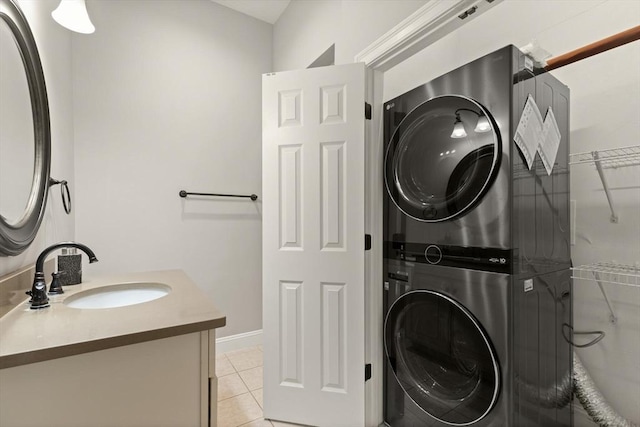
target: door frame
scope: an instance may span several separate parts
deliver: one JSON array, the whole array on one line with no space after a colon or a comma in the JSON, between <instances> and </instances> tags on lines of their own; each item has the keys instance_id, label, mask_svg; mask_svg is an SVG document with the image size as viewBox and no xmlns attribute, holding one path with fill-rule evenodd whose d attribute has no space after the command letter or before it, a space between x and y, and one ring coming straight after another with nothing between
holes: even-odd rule
<instances>
[{"instance_id":1,"label":"door frame","mask_svg":"<svg viewBox=\"0 0 640 427\"><path fill-rule=\"evenodd\" d=\"M383 367L384 363L383 348L383 324L384 318L381 288L383 284L382 264L374 261L382 259L383 225L384 173L381 167L383 160L383 85L385 72L504 1L505 0L457 0L451 1L427 0L425 5L409 16L355 56L355 62L364 62L366 67L366 81L365 98L372 106L372 120L367 122L365 128L365 233L372 235L372 247L365 255L365 361L372 365L372 375L365 385L365 421L367 426L377 426L383 423Z\"/></svg>"}]
</instances>

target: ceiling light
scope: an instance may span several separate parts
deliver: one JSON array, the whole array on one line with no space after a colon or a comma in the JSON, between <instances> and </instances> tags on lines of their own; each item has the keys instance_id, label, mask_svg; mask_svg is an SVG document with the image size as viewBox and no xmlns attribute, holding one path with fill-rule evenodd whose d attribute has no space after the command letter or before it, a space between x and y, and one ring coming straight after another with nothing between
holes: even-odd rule
<instances>
[{"instance_id":1,"label":"ceiling light","mask_svg":"<svg viewBox=\"0 0 640 427\"><path fill-rule=\"evenodd\" d=\"M72 31L85 34L89 34L95 32L95 28L90 19L86 7L85 0L61 0L59 5L51 14L55 21L64 27Z\"/></svg>"},{"instance_id":2,"label":"ceiling light","mask_svg":"<svg viewBox=\"0 0 640 427\"><path fill-rule=\"evenodd\" d=\"M478 133L482 133L487 132L491 130L491 126L486 116L483 115L479 117L475 128L474 131Z\"/></svg>"},{"instance_id":3,"label":"ceiling light","mask_svg":"<svg viewBox=\"0 0 640 427\"><path fill-rule=\"evenodd\" d=\"M463 138L467 136L460 114L463 110L474 114L478 117L474 131L477 133L482 133L490 131L492 128L487 116L477 112L477 111L465 108L459 108L454 113L456 117L452 134L451 133L451 138Z\"/></svg>"},{"instance_id":4,"label":"ceiling light","mask_svg":"<svg viewBox=\"0 0 640 427\"><path fill-rule=\"evenodd\" d=\"M459 113L456 113L456 119L454 123L453 131L451 135L451 138L457 139L466 137L467 135L463 124L460 118L460 117Z\"/></svg>"}]
</instances>

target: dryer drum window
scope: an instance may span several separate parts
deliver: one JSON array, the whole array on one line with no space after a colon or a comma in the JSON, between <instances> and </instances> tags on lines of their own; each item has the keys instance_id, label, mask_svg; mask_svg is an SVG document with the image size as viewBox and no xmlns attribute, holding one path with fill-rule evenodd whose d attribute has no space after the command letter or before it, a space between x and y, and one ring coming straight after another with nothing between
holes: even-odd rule
<instances>
[{"instance_id":1,"label":"dryer drum window","mask_svg":"<svg viewBox=\"0 0 640 427\"><path fill-rule=\"evenodd\" d=\"M389 141L385 159L385 180L388 194L401 211L418 221L437 222L453 219L464 214L476 205L489 188L498 170L501 153L501 142L497 124L487 109L472 99L455 95L447 95L433 98L419 105L403 119Z\"/></svg>"},{"instance_id":2,"label":"dryer drum window","mask_svg":"<svg viewBox=\"0 0 640 427\"><path fill-rule=\"evenodd\" d=\"M406 293L395 302L388 312L385 322L385 350L391 367L399 384L407 395L425 412L439 421L453 425L469 425L485 417L495 405L500 388L500 373L496 356L488 337L473 315L459 303L447 296L433 291L422 290Z\"/></svg>"}]
</instances>

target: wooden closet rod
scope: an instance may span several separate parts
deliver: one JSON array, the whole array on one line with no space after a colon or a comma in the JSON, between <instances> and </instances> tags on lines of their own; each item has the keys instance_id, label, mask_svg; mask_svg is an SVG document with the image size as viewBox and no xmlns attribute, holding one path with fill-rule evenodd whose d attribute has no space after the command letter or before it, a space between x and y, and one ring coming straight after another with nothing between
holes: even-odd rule
<instances>
[{"instance_id":1,"label":"wooden closet rod","mask_svg":"<svg viewBox=\"0 0 640 427\"><path fill-rule=\"evenodd\" d=\"M546 71L550 71L600 53L640 39L640 25L614 35L559 56L547 60Z\"/></svg>"}]
</instances>

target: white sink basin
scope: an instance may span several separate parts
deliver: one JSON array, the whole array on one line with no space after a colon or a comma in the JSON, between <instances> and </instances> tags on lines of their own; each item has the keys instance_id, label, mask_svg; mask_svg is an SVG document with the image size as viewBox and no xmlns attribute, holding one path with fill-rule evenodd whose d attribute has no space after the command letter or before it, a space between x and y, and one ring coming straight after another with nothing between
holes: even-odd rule
<instances>
[{"instance_id":1,"label":"white sink basin","mask_svg":"<svg viewBox=\"0 0 640 427\"><path fill-rule=\"evenodd\" d=\"M165 284L157 283L148 283L136 283L116 284L88 290L80 292L69 297L64 300L64 304L71 308L86 309L100 309L121 307L144 303L158 299L167 295L171 292L171 288Z\"/></svg>"}]
</instances>

